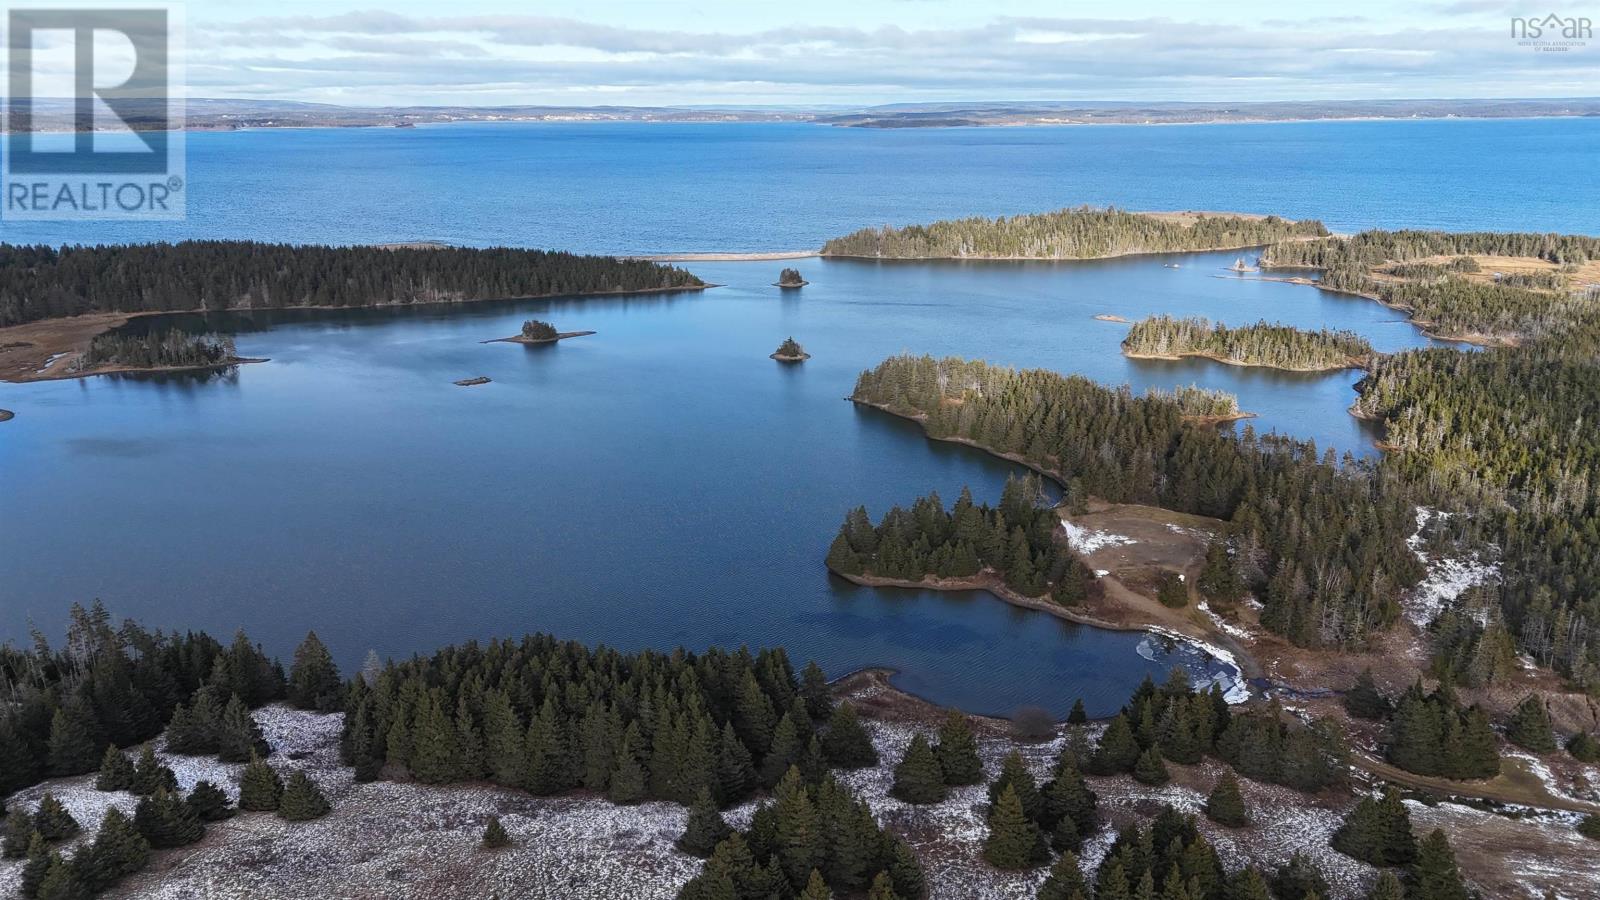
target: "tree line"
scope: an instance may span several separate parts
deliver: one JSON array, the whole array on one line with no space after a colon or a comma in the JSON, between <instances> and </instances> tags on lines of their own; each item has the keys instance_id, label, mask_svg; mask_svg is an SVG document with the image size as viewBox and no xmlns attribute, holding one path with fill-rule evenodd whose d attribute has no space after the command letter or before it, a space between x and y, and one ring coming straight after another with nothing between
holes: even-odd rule
<instances>
[{"instance_id":1,"label":"tree line","mask_svg":"<svg viewBox=\"0 0 1600 900\"><path fill-rule=\"evenodd\" d=\"M526 249L340 247L231 241L187 241L176 243L60 247L0 244L0 327L38 320L94 312L203 311L297 307L351 307L704 287L702 281L683 269L646 261Z\"/></svg>"},{"instance_id":2,"label":"tree line","mask_svg":"<svg viewBox=\"0 0 1600 900\"><path fill-rule=\"evenodd\" d=\"M1290 221L1272 215L1263 218L1199 214L1190 224L1160 216L1084 206L1043 213L993 218L975 217L895 228L868 228L826 242L822 255L885 258L1094 258L1127 254L1208 250L1263 245L1294 238L1326 236L1328 232L1318 220Z\"/></svg>"},{"instance_id":3,"label":"tree line","mask_svg":"<svg viewBox=\"0 0 1600 900\"><path fill-rule=\"evenodd\" d=\"M1365 461L1319 454L1314 444L1274 435L1258 436L1248 426L1240 436L1184 422L1184 411L1168 398L1103 387L1085 378L1038 370L1019 371L974 361L898 355L861 375L852 398L921 420L930 438L958 438L1022 460L1063 484L1068 504L1092 496L1112 502L1154 505L1229 521L1238 573L1263 601L1262 624L1302 646L1356 646L1397 619L1400 593L1418 582L1424 569L1405 542L1416 526L1413 507L1394 478Z\"/></svg>"},{"instance_id":4,"label":"tree line","mask_svg":"<svg viewBox=\"0 0 1600 900\"><path fill-rule=\"evenodd\" d=\"M1037 476L1008 479L998 508L975 504L969 490L964 488L952 509L946 510L937 493L917 500L908 511L898 507L891 509L875 527L863 506L849 512L825 559L830 569L843 575L871 575L915 582L930 574L940 578L970 578L987 569L1000 574L1009 588L1027 597L1048 596L1065 606L1079 605L1087 596L1094 576L1057 537L1061 523L1052 508L1035 503L1043 489Z\"/></svg>"},{"instance_id":5,"label":"tree line","mask_svg":"<svg viewBox=\"0 0 1600 900\"><path fill-rule=\"evenodd\" d=\"M350 681L340 752L359 780L405 777L431 784L486 780L544 796L584 787L624 804L659 798L689 805L705 790L723 807L777 784L791 765L818 774L829 764L858 764L863 733L852 709L834 709L822 671L811 664L797 677L783 650L626 655L534 634L521 640L452 646L427 657L386 666L373 678Z\"/></svg>"},{"instance_id":6,"label":"tree line","mask_svg":"<svg viewBox=\"0 0 1600 900\"><path fill-rule=\"evenodd\" d=\"M249 709L283 699L298 707L330 711L341 707L343 688L329 652L312 633L298 650L288 675L241 632L228 647L204 634L150 632L131 620L116 628L101 603L90 607L72 606L65 647L55 649L36 631L32 649L0 648L0 813L6 814L0 856L24 859L20 894L29 900L69 900L101 893L145 866L151 850L188 845L202 839L206 825L244 811L272 811L293 822L326 815L330 807L319 787L302 771L291 772L287 784L263 758L272 753ZM131 793L139 798L132 819L114 807L107 811L94 838L69 855L56 846L81 832L83 826L47 791L33 810L5 802L5 795L47 779L93 773L97 791ZM248 762L241 778L237 809L221 787L203 780L183 795L174 772L155 757L155 739L165 730L167 754L214 755L226 762ZM135 762L122 748L144 744Z\"/></svg>"},{"instance_id":7,"label":"tree line","mask_svg":"<svg viewBox=\"0 0 1600 900\"><path fill-rule=\"evenodd\" d=\"M1147 318L1134 324L1122 344L1124 352L1133 356L1175 357L1200 355L1238 364L1296 370L1311 370L1361 365L1373 356L1373 348L1366 339L1352 332L1324 329L1314 332L1262 321L1252 325L1234 328L1199 317L1181 319L1163 315Z\"/></svg>"},{"instance_id":8,"label":"tree line","mask_svg":"<svg viewBox=\"0 0 1600 900\"><path fill-rule=\"evenodd\" d=\"M1383 422L1390 452L1382 466L1412 486L1418 497L1455 514L1438 518L1434 547L1451 553L1476 548L1494 554L1500 570L1494 582L1464 596L1434 626L1436 669L1471 684L1490 683L1509 669L1510 643L1588 690L1600 689L1600 475L1600 451L1585 428L1600 412L1600 308L1591 296L1547 290L1548 279L1506 277L1491 285L1457 278L1477 265L1458 256L1432 272L1407 261L1458 254L1536 257L1567 269L1600 257L1600 238L1577 235L1371 231L1344 239L1274 244L1262 257L1265 264L1321 268L1324 283L1370 292L1445 333L1493 335L1511 344L1475 353L1435 347L1381 357L1360 384L1356 411ZM1367 273L1386 265L1388 274L1421 280L1375 286Z\"/></svg>"},{"instance_id":9,"label":"tree line","mask_svg":"<svg viewBox=\"0 0 1600 900\"><path fill-rule=\"evenodd\" d=\"M1581 264L1600 257L1600 237L1550 233L1482 232L1451 232L1427 230L1368 230L1346 237L1332 237L1311 241L1285 241L1272 244L1263 255L1262 262L1265 266L1367 271L1391 262L1403 262L1438 256L1499 256L1536 258L1560 265L1571 263Z\"/></svg>"}]
</instances>

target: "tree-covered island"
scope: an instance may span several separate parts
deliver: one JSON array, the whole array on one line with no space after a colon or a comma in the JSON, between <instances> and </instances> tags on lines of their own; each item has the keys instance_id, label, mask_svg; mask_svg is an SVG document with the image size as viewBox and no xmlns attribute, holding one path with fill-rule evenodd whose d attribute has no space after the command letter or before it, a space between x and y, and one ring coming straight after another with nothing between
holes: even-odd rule
<instances>
[{"instance_id":1,"label":"tree-covered island","mask_svg":"<svg viewBox=\"0 0 1600 900\"><path fill-rule=\"evenodd\" d=\"M1323 329L1315 332L1263 321L1236 329L1202 318L1177 318L1156 315L1134 324L1122 344L1124 355L1135 358L1176 359L1186 357L1202 357L1233 365L1267 367L1295 371L1321 371L1364 366L1374 357L1370 342L1353 332Z\"/></svg>"},{"instance_id":2,"label":"tree-covered island","mask_svg":"<svg viewBox=\"0 0 1600 900\"><path fill-rule=\"evenodd\" d=\"M484 343L518 343L528 345L548 344L567 339L596 334L591 330L561 332L552 324L541 320L531 319L524 321L518 334L511 337L488 341Z\"/></svg>"},{"instance_id":3,"label":"tree-covered island","mask_svg":"<svg viewBox=\"0 0 1600 900\"><path fill-rule=\"evenodd\" d=\"M781 272L778 281L774 284L779 287L789 289L802 287L809 283L805 280L797 269L790 267L785 267Z\"/></svg>"},{"instance_id":4,"label":"tree-covered island","mask_svg":"<svg viewBox=\"0 0 1600 900\"><path fill-rule=\"evenodd\" d=\"M1318 220L1292 221L1273 216L1252 216L1218 213L1137 213L1084 206L1043 213L994 218L976 217L895 228L868 228L827 242L821 250L823 256L882 258L985 258L1090 259L1133 254L1234 249L1327 236L1327 230Z\"/></svg>"},{"instance_id":5,"label":"tree-covered island","mask_svg":"<svg viewBox=\"0 0 1600 900\"><path fill-rule=\"evenodd\" d=\"M784 363L798 363L810 358L810 354L806 352L802 346L791 337L784 340L770 358Z\"/></svg>"}]
</instances>

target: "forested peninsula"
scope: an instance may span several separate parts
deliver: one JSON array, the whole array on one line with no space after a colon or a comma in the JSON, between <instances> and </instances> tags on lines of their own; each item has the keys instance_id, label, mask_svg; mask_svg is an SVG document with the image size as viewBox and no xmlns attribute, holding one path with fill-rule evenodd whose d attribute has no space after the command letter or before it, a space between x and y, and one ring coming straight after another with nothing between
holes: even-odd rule
<instances>
[{"instance_id":1,"label":"forested peninsula","mask_svg":"<svg viewBox=\"0 0 1600 900\"><path fill-rule=\"evenodd\" d=\"M0 328L48 318L99 312L209 311L303 307L351 307L586 294L700 289L706 284L683 269L651 262L541 250L415 246L395 247L295 245L229 241L185 241L180 243L60 247L0 245Z\"/></svg>"},{"instance_id":2,"label":"forested peninsula","mask_svg":"<svg viewBox=\"0 0 1600 900\"><path fill-rule=\"evenodd\" d=\"M1092 497L1111 502L1155 506L1229 521L1246 580L1262 601L1261 624L1300 646L1357 648L1398 619L1400 593L1418 582L1423 568L1405 544L1415 527L1414 509L1404 492L1391 490L1384 475L1367 462L1319 455L1315 445L1276 435L1259 436L1247 429L1242 437L1186 422L1184 407L1166 395L1135 396L1128 388L1108 389L1088 379L1041 370L1016 370L974 361L902 355L861 374L851 399L920 421L931 438L960 440L1027 464L1062 483L1068 505Z\"/></svg>"},{"instance_id":3,"label":"forested peninsula","mask_svg":"<svg viewBox=\"0 0 1600 900\"><path fill-rule=\"evenodd\" d=\"M1293 221L1274 216L1261 217L1221 213L1134 213L1116 209L1084 206L1045 213L993 218L976 217L895 228L868 228L827 242L821 251L823 256L882 258L1090 259L1145 253L1238 249L1285 241L1325 237L1330 232L1316 220Z\"/></svg>"},{"instance_id":4,"label":"forested peninsula","mask_svg":"<svg viewBox=\"0 0 1600 900\"><path fill-rule=\"evenodd\" d=\"M560 296L702 290L708 285L684 269L652 262L551 251L504 248L475 249L427 245L337 247L226 241L190 241L168 244L47 247L0 244L0 379L32 381L138 368L85 362L97 337L125 324L131 316L161 312L209 312L295 308L348 308Z\"/></svg>"},{"instance_id":5,"label":"forested peninsula","mask_svg":"<svg viewBox=\"0 0 1600 900\"><path fill-rule=\"evenodd\" d=\"M1133 325L1122 345L1124 355L1135 358L1177 359L1184 357L1202 357L1233 365L1267 367L1293 371L1323 371L1364 366L1375 355L1370 343L1354 332L1323 329L1315 332L1263 321L1236 329L1198 317L1180 319L1167 316L1156 316L1145 319Z\"/></svg>"}]
</instances>

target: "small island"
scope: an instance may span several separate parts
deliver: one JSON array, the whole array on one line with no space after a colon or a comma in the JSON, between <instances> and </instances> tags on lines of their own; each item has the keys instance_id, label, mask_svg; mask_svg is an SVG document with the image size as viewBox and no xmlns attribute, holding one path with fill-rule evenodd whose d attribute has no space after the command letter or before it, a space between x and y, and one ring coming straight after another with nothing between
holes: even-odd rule
<instances>
[{"instance_id":1,"label":"small island","mask_svg":"<svg viewBox=\"0 0 1600 900\"><path fill-rule=\"evenodd\" d=\"M167 331L142 334L104 333L93 338L88 348L66 366L67 377L83 377L106 374L195 372L229 368L240 364L262 362L267 360L237 357L231 337L212 334L192 334L173 329Z\"/></svg>"},{"instance_id":2,"label":"small island","mask_svg":"<svg viewBox=\"0 0 1600 900\"><path fill-rule=\"evenodd\" d=\"M782 270L778 281L773 284L784 289L797 289L810 283L801 276L797 269L787 267Z\"/></svg>"},{"instance_id":3,"label":"small island","mask_svg":"<svg viewBox=\"0 0 1600 900\"><path fill-rule=\"evenodd\" d=\"M810 354L805 351L802 346L791 337L785 339L776 351L770 355L771 359L786 363L799 363L810 358Z\"/></svg>"},{"instance_id":4,"label":"small island","mask_svg":"<svg viewBox=\"0 0 1600 900\"><path fill-rule=\"evenodd\" d=\"M552 324L539 320L527 320L523 324L520 334L510 337L485 341L484 343L506 342L532 345L552 343L569 338L592 335L597 332L591 330L566 332L559 332Z\"/></svg>"},{"instance_id":5,"label":"small island","mask_svg":"<svg viewBox=\"0 0 1600 900\"><path fill-rule=\"evenodd\" d=\"M1157 316L1142 320L1132 326L1122 345L1124 356L1140 359L1178 359L1186 357L1200 357L1231 365L1265 367L1291 371L1328 371L1366 366L1376 355L1368 340L1352 332L1323 329L1313 332L1263 321L1240 328L1233 328L1198 317L1179 319L1167 316Z\"/></svg>"},{"instance_id":6,"label":"small island","mask_svg":"<svg viewBox=\"0 0 1600 900\"><path fill-rule=\"evenodd\" d=\"M464 387L475 386L491 383L491 379L486 376L479 376L453 381L455 385Z\"/></svg>"}]
</instances>

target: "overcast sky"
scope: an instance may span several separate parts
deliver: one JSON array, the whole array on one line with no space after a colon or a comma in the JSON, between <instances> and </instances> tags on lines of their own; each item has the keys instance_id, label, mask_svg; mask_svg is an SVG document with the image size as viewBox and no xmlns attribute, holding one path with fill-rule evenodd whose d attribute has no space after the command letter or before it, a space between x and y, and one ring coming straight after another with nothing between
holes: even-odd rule
<instances>
[{"instance_id":1,"label":"overcast sky","mask_svg":"<svg viewBox=\"0 0 1600 900\"><path fill-rule=\"evenodd\" d=\"M1600 95L1600 41L1565 52L1540 52L1511 38L1512 15L1596 15L1594 4L1556 0L1549 10L1486 0L1411 4L1381 0L1228 0L1224 4L1161 0L809 0L797 3L733 0L674 3L655 0L455 0L389 0L379 9L343 0L192 0L187 5L190 96L313 100L349 104L856 104L903 101L1001 99L1225 100L1463 97L1564 97Z\"/></svg>"}]
</instances>

